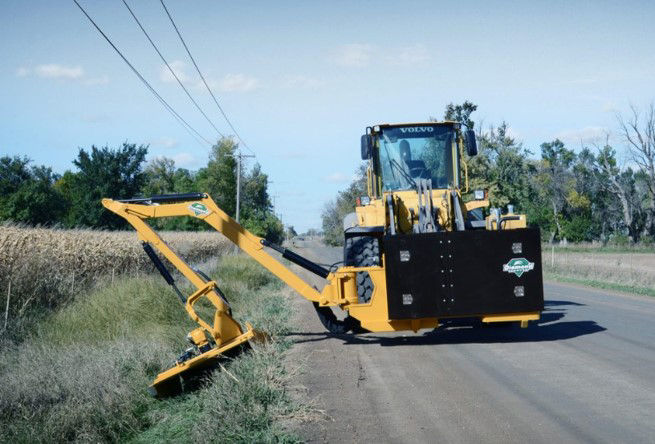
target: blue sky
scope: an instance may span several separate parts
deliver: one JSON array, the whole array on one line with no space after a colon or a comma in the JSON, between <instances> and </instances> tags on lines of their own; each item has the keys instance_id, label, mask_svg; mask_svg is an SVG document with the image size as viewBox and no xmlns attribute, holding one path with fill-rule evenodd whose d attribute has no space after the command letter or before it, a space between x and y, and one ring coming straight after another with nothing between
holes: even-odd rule
<instances>
[{"instance_id":1,"label":"blue sky","mask_svg":"<svg viewBox=\"0 0 655 444\"><path fill-rule=\"evenodd\" d=\"M255 152L263 170L269 174L277 212L299 230L320 226L321 207L348 183L359 162L359 137L366 125L425 120L430 116L441 116L446 103L470 100L480 105L474 119L487 125L508 121L514 136L537 153L539 144L559 136L573 148L616 128L614 113L627 111L630 103L642 106L655 99L654 2L553 1L547 2L365 2L278 2L170 1L166 2L197 60L237 130ZM178 166L194 169L206 163L208 148L197 143L157 102L70 1L33 1L3 0L0 18L0 155L25 155L60 172L71 168L78 149L92 144L116 146L125 141L150 144L150 157L167 156L176 160ZM80 1L101 27L171 105L208 139L217 137L214 131L165 72L162 64L120 1ZM157 0L130 0L133 9L169 61L222 132L230 133L207 93L199 87L197 77Z\"/></svg>"}]
</instances>

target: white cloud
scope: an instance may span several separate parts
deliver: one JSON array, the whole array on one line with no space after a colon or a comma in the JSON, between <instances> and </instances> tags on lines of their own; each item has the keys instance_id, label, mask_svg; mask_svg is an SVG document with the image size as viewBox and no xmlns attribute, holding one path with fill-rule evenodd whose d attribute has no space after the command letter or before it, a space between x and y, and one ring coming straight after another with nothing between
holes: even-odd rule
<instances>
[{"instance_id":1,"label":"white cloud","mask_svg":"<svg viewBox=\"0 0 655 444\"><path fill-rule=\"evenodd\" d=\"M83 68L79 66L68 66L57 64L44 64L36 67L34 71L37 76L44 78L57 78L74 80L84 77L85 73Z\"/></svg>"},{"instance_id":2,"label":"white cloud","mask_svg":"<svg viewBox=\"0 0 655 444\"><path fill-rule=\"evenodd\" d=\"M213 89L217 88L225 92L245 92L253 90L261 86L257 78L243 74L226 74L222 79L215 79L207 78L208 85ZM205 86L199 76L188 74L188 66L184 61L176 60L170 63L171 68L180 81L183 83L192 85L196 90L205 90ZM175 78L166 65L162 65L160 73L160 80L165 83L171 83L176 82Z\"/></svg>"},{"instance_id":3,"label":"white cloud","mask_svg":"<svg viewBox=\"0 0 655 444\"><path fill-rule=\"evenodd\" d=\"M226 74L218 83L220 89L225 92L245 92L253 90L259 87L259 80L254 77L241 74Z\"/></svg>"},{"instance_id":4,"label":"white cloud","mask_svg":"<svg viewBox=\"0 0 655 444\"><path fill-rule=\"evenodd\" d=\"M178 60L174 60L169 64L171 68L175 74L179 78L182 83L186 82L190 80L190 76L186 72L187 65L185 62ZM161 65L160 80L165 83L169 83L176 82L175 78L166 65Z\"/></svg>"},{"instance_id":5,"label":"white cloud","mask_svg":"<svg viewBox=\"0 0 655 444\"><path fill-rule=\"evenodd\" d=\"M197 158L192 154L187 152L180 152L170 157L174 160L176 167L189 168L194 168L198 166L199 162Z\"/></svg>"},{"instance_id":6,"label":"white cloud","mask_svg":"<svg viewBox=\"0 0 655 444\"><path fill-rule=\"evenodd\" d=\"M102 76L93 78L88 78L83 81L84 84L88 86L103 85L105 85L109 83L109 78L106 74Z\"/></svg>"},{"instance_id":7,"label":"white cloud","mask_svg":"<svg viewBox=\"0 0 655 444\"><path fill-rule=\"evenodd\" d=\"M170 149L175 147L178 145L178 141L175 139L168 137L160 137L162 138L155 139L148 142L152 145Z\"/></svg>"},{"instance_id":8,"label":"white cloud","mask_svg":"<svg viewBox=\"0 0 655 444\"><path fill-rule=\"evenodd\" d=\"M605 138L609 131L607 128L598 126L589 126L585 128L562 131L554 136L566 143L571 144L588 143L601 141Z\"/></svg>"},{"instance_id":9,"label":"white cloud","mask_svg":"<svg viewBox=\"0 0 655 444\"><path fill-rule=\"evenodd\" d=\"M84 69L80 66L68 66L60 64L42 64L32 68L24 66L18 68L16 71L16 77L28 77L35 76L40 78L68 80L76 81L88 86L104 85L109 83L109 78L106 74L98 77L88 77Z\"/></svg>"},{"instance_id":10,"label":"white cloud","mask_svg":"<svg viewBox=\"0 0 655 444\"><path fill-rule=\"evenodd\" d=\"M423 44L416 44L416 45L401 47L396 50L391 52L391 56L388 58L390 63L403 65L418 64L427 61L431 58L428 50Z\"/></svg>"},{"instance_id":11,"label":"white cloud","mask_svg":"<svg viewBox=\"0 0 655 444\"><path fill-rule=\"evenodd\" d=\"M288 88L299 89L311 89L318 88L326 83L321 80L306 76L302 75L289 75L284 78L283 82L284 86Z\"/></svg>"},{"instance_id":12,"label":"white cloud","mask_svg":"<svg viewBox=\"0 0 655 444\"><path fill-rule=\"evenodd\" d=\"M364 67L370 64L373 53L373 46L366 44L347 44L339 47L336 51L334 56L334 60L339 66L354 67Z\"/></svg>"}]
</instances>

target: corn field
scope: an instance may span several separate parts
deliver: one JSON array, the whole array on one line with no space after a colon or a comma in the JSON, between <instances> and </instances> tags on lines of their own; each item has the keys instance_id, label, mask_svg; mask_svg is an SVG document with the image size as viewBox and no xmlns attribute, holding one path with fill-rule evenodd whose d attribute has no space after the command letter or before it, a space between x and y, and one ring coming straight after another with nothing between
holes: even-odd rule
<instances>
[{"instance_id":1,"label":"corn field","mask_svg":"<svg viewBox=\"0 0 655 444\"><path fill-rule=\"evenodd\" d=\"M75 293L87 290L98 281L126 275L131 276L155 271L153 266L143 251L134 231L114 232L83 229L64 229L32 228L10 225L0 226L0 312L3 316L0 325L0 332L3 328L5 311L12 317L20 316L27 310L37 307L54 307ZM199 263L228 252L232 246L228 240L217 232L160 232L161 237L181 256L189 263Z\"/></svg>"}]
</instances>

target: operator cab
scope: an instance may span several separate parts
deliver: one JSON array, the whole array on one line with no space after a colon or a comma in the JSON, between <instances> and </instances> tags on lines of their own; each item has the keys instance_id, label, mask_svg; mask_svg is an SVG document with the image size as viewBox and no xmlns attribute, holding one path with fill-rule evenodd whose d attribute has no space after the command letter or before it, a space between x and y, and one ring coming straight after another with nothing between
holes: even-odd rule
<instances>
[{"instance_id":1,"label":"operator cab","mask_svg":"<svg viewBox=\"0 0 655 444\"><path fill-rule=\"evenodd\" d=\"M430 180L433 189L460 188L459 164L460 160L460 149L464 142L460 129L460 124L456 122L429 123L389 125L381 125L367 128L367 133L362 138L362 159L372 160L371 173L374 178L373 191L376 195L387 192L415 190L418 178Z\"/></svg>"}]
</instances>

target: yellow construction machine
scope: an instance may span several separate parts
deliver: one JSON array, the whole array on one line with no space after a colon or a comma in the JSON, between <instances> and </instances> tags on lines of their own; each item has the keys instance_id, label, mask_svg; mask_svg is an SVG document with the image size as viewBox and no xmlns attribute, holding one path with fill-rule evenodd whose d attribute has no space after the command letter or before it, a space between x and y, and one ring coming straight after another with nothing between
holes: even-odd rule
<instances>
[{"instance_id":1,"label":"yellow construction machine","mask_svg":"<svg viewBox=\"0 0 655 444\"><path fill-rule=\"evenodd\" d=\"M467 203L463 198L469 192L466 159L477 154L475 134L458 123L448 122L370 126L361 139L361 155L368 163L367 174L368 194L358 198L355 211L344 219L344 265L328 269L293 252L250 233L218 207L208 194L198 193L167 195L119 200L103 199L103 206L124 218L135 228L147 254L169 285L173 287L189 315L199 326L186 337L192 344L171 368L159 374L151 386L154 393L160 395L176 392L181 388L181 375L213 365L218 358L235 352L260 335L247 324L243 327L232 318L229 304L215 282L183 261L152 229L146 220L164 217L189 216L205 221L314 305L322 323L331 333L409 331L438 327L441 322L456 318L474 318L483 323L517 322L525 328L530 320L538 320L544 304L539 229L526 227L526 215L514 214L513 210L490 209L485 190L475 190ZM326 284L320 292L279 260L279 255L326 280ZM186 297L154 249L159 251L197 290ZM201 300L213 305L212 319L204 319L194 307ZM341 321L331 308L346 311Z\"/></svg>"}]
</instances>

